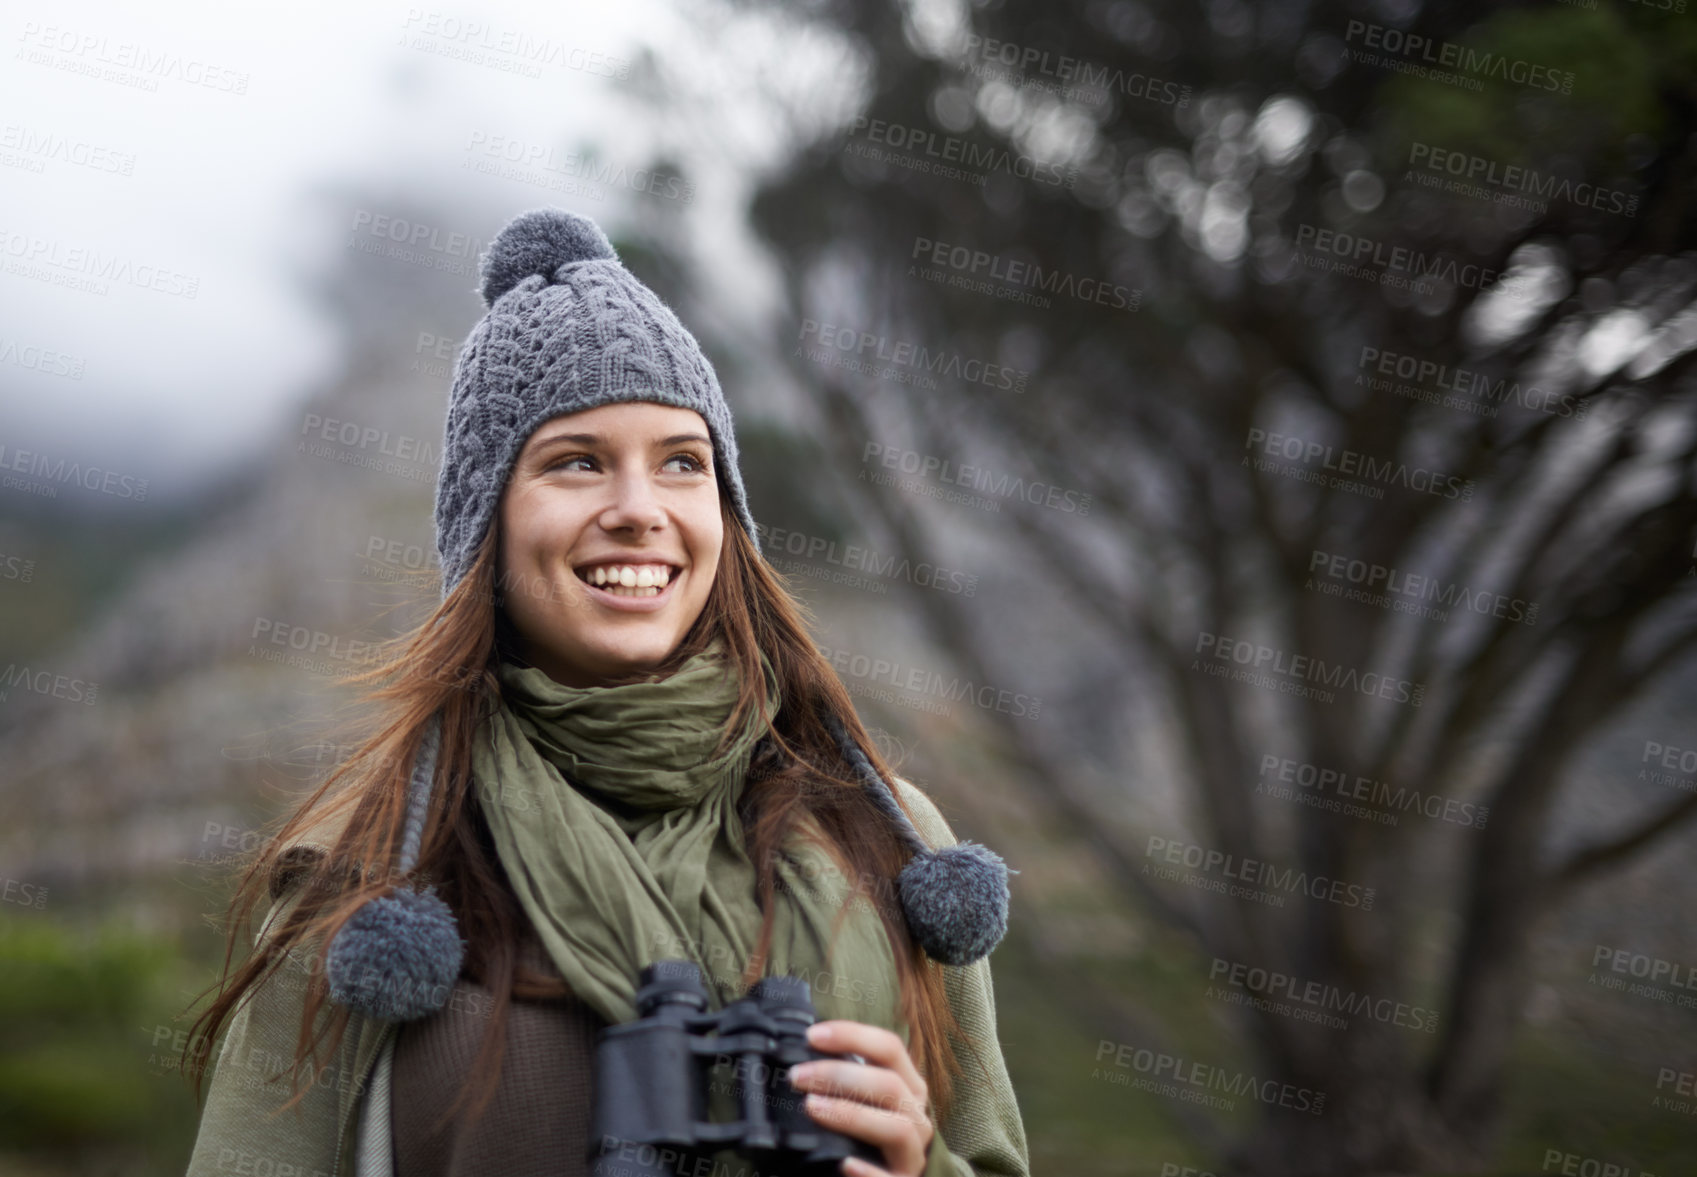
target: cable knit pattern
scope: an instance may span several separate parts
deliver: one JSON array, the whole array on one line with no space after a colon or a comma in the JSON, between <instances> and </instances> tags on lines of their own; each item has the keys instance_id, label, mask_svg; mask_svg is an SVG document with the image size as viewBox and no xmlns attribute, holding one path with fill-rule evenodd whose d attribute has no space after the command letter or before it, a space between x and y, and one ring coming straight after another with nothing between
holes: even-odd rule
<instances>
[{"instance_id":1,"label":"cable knit pattern","mask_svg":"<svg viewBox=\"0 0 1697 1177\"><path fill-rule=\"evenodd\" d=\"M561 209L540 209L522 214L504 227L482 259L480 288L494 299L465 342L455 366L436 493L435 522L446 595L465 574L494 517L502 489L527 438L552 417L611 403L649 401L697 411L707 424L719 477L743 526L758 549L759 544L740 474L732 417L712 367L691 333L656 295L625 268L594 222ZM514 275L532 266L541 267L515 280Z\"/></svg>"}]
</instances>

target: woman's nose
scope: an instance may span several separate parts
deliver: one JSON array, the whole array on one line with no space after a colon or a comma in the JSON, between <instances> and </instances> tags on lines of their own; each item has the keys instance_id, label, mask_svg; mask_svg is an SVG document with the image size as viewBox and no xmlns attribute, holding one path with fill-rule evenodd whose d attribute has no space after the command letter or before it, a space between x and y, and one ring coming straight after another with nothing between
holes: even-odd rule
<instances>
[{"instance_id":1,"label":"woman's nose","mask_svg":"<svg viewBox=\"0 0 1697 1177\"><path fill-rule=\"evenodd\" d=\"M613 501L602 514L600 521L602 526L608 530L633 529L643 533L664 523L665 516L655 489L646 473L642 472L621 473L613 482Z\"/></svg>"}]
</instances>

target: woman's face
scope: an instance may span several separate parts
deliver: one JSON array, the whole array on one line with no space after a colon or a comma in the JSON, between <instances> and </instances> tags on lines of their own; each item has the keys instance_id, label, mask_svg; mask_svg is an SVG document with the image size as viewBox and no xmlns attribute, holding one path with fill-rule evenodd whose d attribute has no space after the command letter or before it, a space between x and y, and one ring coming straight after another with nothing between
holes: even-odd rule
<instances>
[{"instance_id":1,"label":"woman's face","mask_svg":"<svg viewBox=\"0 0 1697 1177\"><path fill-rule=\"evenodd\" d=\"M591 687L650 669L670 655L702 611L715 576L724 538L711 442L705 422L698 412L649 402L625 402L554 417L535 430L521 450L500 505L498 570L507 610L528 661L565 686Z\"/></svg>"}]
</instances>

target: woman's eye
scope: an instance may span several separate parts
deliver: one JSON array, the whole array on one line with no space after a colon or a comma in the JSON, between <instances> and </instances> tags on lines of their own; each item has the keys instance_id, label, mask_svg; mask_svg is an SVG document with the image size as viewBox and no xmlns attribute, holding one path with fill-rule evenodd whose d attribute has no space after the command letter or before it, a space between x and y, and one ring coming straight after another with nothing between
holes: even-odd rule
<instances>
[{"instance_id":1,"label":"woman's eye","mask_svg":"<svg viewBox=\"0 0 1697 1177\"><path fill-rule=\"evenodd\" d=\"M554 470L578 468L582 469L593 468L596 460L592 455L580 454L561 457L550 462L545 469ZM701 459L690 453L679 453L666 460L668 465L680 462L685 463L685 471L693 473L708 469ZM579 466L580 462L587 465Z\"/></svg>"}]
</instances>

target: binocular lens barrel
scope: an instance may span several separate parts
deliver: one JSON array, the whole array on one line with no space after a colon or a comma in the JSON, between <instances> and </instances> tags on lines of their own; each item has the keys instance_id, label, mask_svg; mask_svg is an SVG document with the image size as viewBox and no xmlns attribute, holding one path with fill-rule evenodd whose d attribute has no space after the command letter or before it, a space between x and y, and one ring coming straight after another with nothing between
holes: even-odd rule
<instances>
[{"instance_id":1,"label":"binocular lens barrel","mask_svg":"<svg viewBox=\"0 0 1697 1177\"><path fill-rule=\"evenodd\" d=\"M880 1164L882 1157L875 1148L820 1126L806 1111L804 1097L788 1083L788 1069L798 1062L841 1057L816 1050L806 1042L806 1031L816 1018L807 981L796 977L765 977L749 994L714 1013L706 1012L707 994L697 967L688 960L665 960L646 966L639 977L637 1020L603 1029L597 1043L595 1133L589 1152L595 1177L672 1177L693 1173L699 1160L723 1149L736 1149L754 1158L763 1177L825 1177L838 1172L840 1159L853 1154ZM732 1091L740 1119L711 1122L707 1117L711 1071L725 1062L735 1063Z\"/></svg>"}]
</instances>

